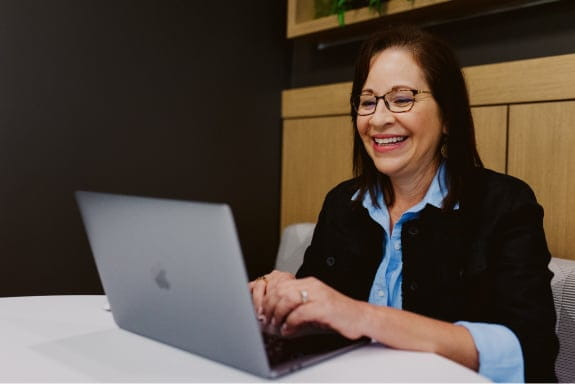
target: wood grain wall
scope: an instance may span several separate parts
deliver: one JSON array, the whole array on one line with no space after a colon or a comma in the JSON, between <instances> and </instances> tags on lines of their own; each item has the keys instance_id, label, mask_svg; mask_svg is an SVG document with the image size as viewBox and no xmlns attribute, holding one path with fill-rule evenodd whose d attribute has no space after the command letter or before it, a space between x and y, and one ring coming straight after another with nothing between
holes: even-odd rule
<instances>
[{"instance_id":1,"label":"wood grain wall","mask_svg":"<svg viewBox=\"0 0 575 384\"><path fill-rule=\"evenodd\" d=\"M575 259L575 203L571 197L575 194L575 155L571 152L575 145L575 54L572 54L463 68L468 85L479 151L486 167L521 178L531 185L545 210L544 224L550 249L554 256ZM280 228L299 222L315 222L325 195L335 185L351 176L352 130L348 104L351 82L287 90L282 95L283 139L281 209Z\"/></svg>"}]
</instances>

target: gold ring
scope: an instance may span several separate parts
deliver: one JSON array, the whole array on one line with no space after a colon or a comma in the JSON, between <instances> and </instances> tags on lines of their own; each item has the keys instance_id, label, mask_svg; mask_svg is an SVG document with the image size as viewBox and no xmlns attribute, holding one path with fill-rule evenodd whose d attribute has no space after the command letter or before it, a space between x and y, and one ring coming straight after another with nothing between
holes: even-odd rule
<instances>
[{"instance_id":1,"label":"gold ring","mask_svg":"<svg viewBox=\"0 0 575 384\"><path fill-rule=\"evenodd\" d=\"M309 300L308 292L305 290L300 290L301 301L303 305L304 304Z\"/></svg>"},{"instance_id":2,"label":"gold ring","mask_svg":"<svg viewBox=\"0 0 575 384\"><path fill-rule=\"evenodd\" d=\"M261 281L263 280L266 284L268 283L267 279L265 275L263 275L258 277L257 276L256 281Z\"/></svg>"}]
</instances>

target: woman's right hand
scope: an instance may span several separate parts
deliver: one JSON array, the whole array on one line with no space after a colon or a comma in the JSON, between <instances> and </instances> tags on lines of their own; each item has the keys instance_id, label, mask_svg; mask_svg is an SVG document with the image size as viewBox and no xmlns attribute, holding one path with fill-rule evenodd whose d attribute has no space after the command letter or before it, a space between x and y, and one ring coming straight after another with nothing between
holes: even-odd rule
<instances>
[{"instance_id":1,"label":"woman's right hand","mask_svg":"<svg viewBox=\"0 0 575 384\"><path fill-rule=\"evenodd\" d=\"M263 301L266 294L273 291L274 289L280 281L296 279L294 275L290 273L277 270L276 270L257 278L249 283L249 287L252 294L253 305L259 320L265 323L266 319L263 316Z\"/></svg>"}]
</instances>

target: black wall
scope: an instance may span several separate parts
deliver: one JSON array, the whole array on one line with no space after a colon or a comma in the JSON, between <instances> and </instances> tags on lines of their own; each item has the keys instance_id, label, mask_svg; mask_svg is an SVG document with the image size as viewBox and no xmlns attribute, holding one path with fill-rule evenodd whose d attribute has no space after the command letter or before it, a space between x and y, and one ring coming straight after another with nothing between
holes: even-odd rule
<instances>
[{"instance_id":1,"label":"black wall","mask_svg":"<svg viewBox=\"0 0 575 384\"><path fill-rule=\"evenodd\" d=\"M0 0L0 261L0 296L75 293L100 293L101 288L72 192L79 189L230 203L234 212L250 275L255 276L272 267L278 242L281 129L280 112L280 90L288 87L289 43L284 39L286 13L284 1L227 2L162 0Z\"/></svg>"},{"instance_id":2,"label":"black wall","mask_svg":"<svg viewBox=\"0 0 575 384\"><path fill-rule=\"evenodd\" d=\"M361 35L345 36L353 42L334 41L324 35L285 40L286 1L227 2L172 0L0 0L0 272L0 296L66 293L101 293L101 289L72 191L82 189L196 200L226 202L232 205L251 278L272 268L278 243L281 145L280 90L288 88L351 80ZM464 66L575 52L575 1L567 0L525 9L425 27L450 41ZM318 50L318 43L332 46Z\"/></svg>"}]
</instances>

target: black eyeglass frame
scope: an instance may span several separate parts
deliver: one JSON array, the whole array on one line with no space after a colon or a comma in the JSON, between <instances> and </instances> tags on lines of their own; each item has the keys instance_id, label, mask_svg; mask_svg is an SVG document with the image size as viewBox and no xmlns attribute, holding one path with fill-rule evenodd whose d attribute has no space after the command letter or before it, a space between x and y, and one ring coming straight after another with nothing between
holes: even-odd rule
<instances>
[{"instance_id":1,"label":"black eyeglass frame","mask_svg":"<svg viewBox=\"0 0 575 384\"><path fill-rule=\"evenodd\" d=\"M380 96L370 95L375 98L375 105L373 111L369 113L360 113L358 109L359 109L355 102L354 102L356 98L360 98L363 94L357 95L352 95L350 99L350 103L356 112L358 116L368 116L374 114L377 109L377 106L380 99L384 101L384 104L388 110L393 113L405 113L411 111L415 103L415 96L422 93L432 94L431 91L412 89L402 88L400 89L394 89ZM408 91L412 92L413 96L413 100L410 105L408 109L400 111L395 111L391 109L389 102L386 98L388 95L400 91Z\"/></svg>"}]
</instances>

